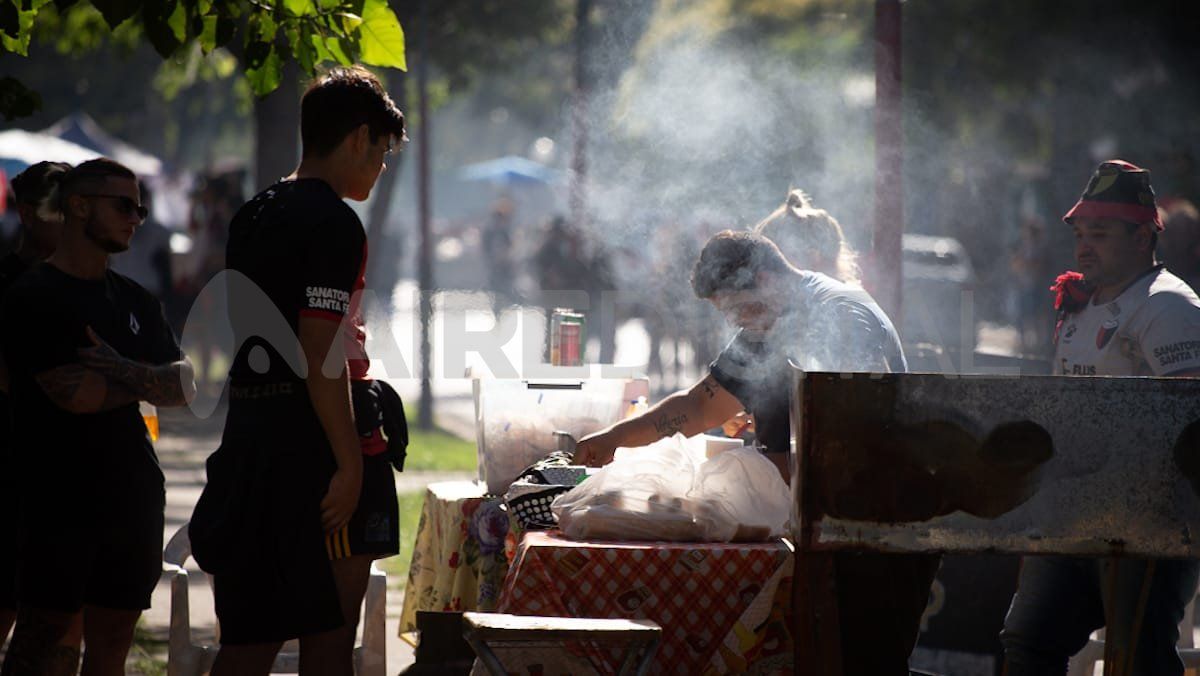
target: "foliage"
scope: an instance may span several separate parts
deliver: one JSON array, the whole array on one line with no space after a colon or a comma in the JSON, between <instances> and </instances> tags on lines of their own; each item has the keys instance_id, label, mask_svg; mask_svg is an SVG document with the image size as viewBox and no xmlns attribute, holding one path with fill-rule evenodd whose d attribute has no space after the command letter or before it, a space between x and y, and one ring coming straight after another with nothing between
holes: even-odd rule
<instances>
[{"instance_id":1,"label":"foliage","mask_svg":"<svg viewBox=\"0 0 1200 676\"><path fill-rule=\"evenodd\" d=\"M261 97L278 87L282 77L282 64L292 58L311 76L319 64L329 62L347 65L358 62L381 67L406 69L404 32L397 17L386 0L138 0L90 0L101 20L89 13L66 13L72 22L56 41L60 49L93 48L108 34L128 45L142 35L164 60L194 54L197 45L202 56L224 46L239 57L253 92ZM27 57L39 15L50 0L0 0L0 47L5 51ZM9 108L11 86L0 92L0 112L9 117L28 110L32 98L20 98ZM78 4L78 0L58 0L51 6L61 12Z\"/></svg>"},{"instance_id":2,"label":"foliage","mask_svg":"<svg viewBox=\"0 0 1200 676\"><path fill-rule=\"evenodd\" d=\"M414 425L410 428L410 441L405 466L406 471L475 471L477 459L475 442L461 439L442 430L422 431ZM415 408L408 413L409 420L414 421L418 419Z\"/></svg>"}]
</instances>

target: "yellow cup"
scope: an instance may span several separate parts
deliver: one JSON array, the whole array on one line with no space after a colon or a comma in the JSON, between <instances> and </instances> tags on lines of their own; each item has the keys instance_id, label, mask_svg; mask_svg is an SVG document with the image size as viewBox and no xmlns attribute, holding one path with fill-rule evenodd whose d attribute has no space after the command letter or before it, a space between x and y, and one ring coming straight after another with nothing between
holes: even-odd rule
<instances>
[{"instance_id":1,"label":"yellow cup","mask_svg":"<svg viewBox=\"0 0 1200 676\"><path fill-rule=\"evenodd\" d=\"M139 407L143 420L152 442L157 442L159 438L159 421L156 407L146 402L139 402Z\"/></svg>"}]
</instances>

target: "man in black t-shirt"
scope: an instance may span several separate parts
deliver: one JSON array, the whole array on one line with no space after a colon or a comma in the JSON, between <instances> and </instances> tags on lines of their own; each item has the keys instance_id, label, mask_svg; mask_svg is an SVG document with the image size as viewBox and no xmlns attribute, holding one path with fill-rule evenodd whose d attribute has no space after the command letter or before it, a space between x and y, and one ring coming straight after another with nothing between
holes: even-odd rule
<instances>
[{"instance_id":1,"label":"man in black t-shirt","mask_svg":"<svg viewBox=\"0 0 1200 676\"><path fill-rule=\"evenodd\" d=\"M134 173L112 160L97 159L79 165L63 176L60 199L65 219L60 246L46 262L35 265L13 284L4 300L0 344L10 370L13 413L13 458L20 496L19 616L3 669L4 676L74 674L84 642L84 673L121 674L136 624L161 573L164 481L137 404L143 400L158 406L183 406L194 392L191 369L166 323L158 300L129 279L108 270L108 255L125 250L144 214Z\"/></svg>"},{"instance_id":2,"label":"man in black t-shirt","mask_svg":"<svg viewBox=\"0 0 1200 676\"><path fill-rule=\"evenodd\" d=\"M385 167L384 158L404 139L404 117L368 70L337 67L316 79L301 101L302 160L294 175L268 188L240 208L230 227L226 257L230 278L230 319L238 348L231 370L230 403L221 447L207 460L208 481L189 526L193 555L212 577L222 644L211 674L266 674L283 642L299 637L301 670L330 675L352 674L355 629L373 558L395 552L395 536L382 548L373 547L375 531L396 532L396 497L390 468L356 428L347 381L365 378L367 365L357 292L362 288L367 242L361 222L343 199L365 200ZM384 513L388 522L353 517Z\"/></svg>"},{"instance_id":3,"label":"man in black t-shirt","mask_svg":"<svg viewBox=\"0 0 1200 676\"><path fill-rule=\"evenodd\" d=\"M61 234L62 220L57 188L62 176L71 168L68 164L53 162L40 162L27 168L11 179L13 193L21 225L17 249L0 259L0 300L14 281L35 262L43 260L54 252ZM8 371L0 355L0 649L4 645L16 618L17 601L16 584L17 537L16 522L18 503L9 452L11 436Z\"/></svg>"},{"instance_id":4,"label":"man in black t-shirt","mask_svg":"<svg viewBox=\"0 0 1200 676\"><path fill-rule=\"evenodd\" d=\"M575 460L592 466L610 462L616 447L640 447L677 432L690 436L715 428L744 409L752 414L764 453L786 474L790 430L789 407L793 387L790 362L808 371L884 373L907 370L897 331L887 316L866 292L818 273L794 269L770 240L752 233L725 231L708 240L692 273L692 287L697 296L711 302L740 331L711 365L709 374L689 390L672 394L640 416L629 418L579 441ZM938 564L937 556L834 554L843 668L844 674L908 675L907 660L919 634L919 623Z\"/></svg>"}]
</instances>

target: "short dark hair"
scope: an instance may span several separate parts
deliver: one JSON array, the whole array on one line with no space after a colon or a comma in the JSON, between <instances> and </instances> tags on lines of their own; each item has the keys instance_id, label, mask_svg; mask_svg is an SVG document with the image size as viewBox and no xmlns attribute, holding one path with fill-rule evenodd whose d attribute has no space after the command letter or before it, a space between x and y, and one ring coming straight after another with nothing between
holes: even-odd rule
<instances>
[{"instance_id":1,"label":"short dark hair","mask_svg":"<svg viewBox=\"0 0 1200 676\"><path fill-rule=\"evenodd\" d=\"M66 173L62 180L60 191L60 198L64 206L67 198L93 190L102 189L102 184L110 178L119 178L137 181L137 176L132 170L117 162L106 157L102 157L81 163Z\"/></svg>"},{"instance_id":2,"label":"short dark hair","mask_svg":"<svg viewBox=\"0 0 1200 676\"><path fill-rule=\"evenodd\" d=\"M17 202L30 205L38 205L49 196L60 183L68 171L72 169L70 164L59 162L42 161L31 165L12 178L11 184L14 197Z\"/></svg>"},{"instance_id":3,"label":"short dark hair","mask_svg":"<svg viewBox=\"0 0 1200 676\"><path fill-rule=\"evenodd\" d=\"M702 299L710 299L720 292L734 292L751 290L757 287L756 277L759 272L785 272L792 269L776 245L765 237L748 231L737 232L726 230L712 237L705 245L692 271L691 282L695 295Z\"/></svg>"},{"instance_id":4,"label":"short dark hair","mask_svg":"<svg viewBox=\"0 0 1200 676\"><path fill-rule=\"evenodd\" d=\"M406 141L404 116L385 91L376 76L362 66L336 67L319 76L309 85L301 100L301 126L302 154L306 157L323 157L329 155L345 137L363 124L367 124L372 142L376 142L384 134L394 135L401 141Z\"/></svg>"}]
</instances>

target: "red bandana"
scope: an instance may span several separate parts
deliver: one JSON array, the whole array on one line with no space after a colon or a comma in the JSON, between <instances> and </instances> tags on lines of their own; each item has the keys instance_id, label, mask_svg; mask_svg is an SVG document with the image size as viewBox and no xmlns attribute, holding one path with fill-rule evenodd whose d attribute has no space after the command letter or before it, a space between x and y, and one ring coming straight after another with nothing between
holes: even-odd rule
<instances>
[{"instance_id":1,"label":"red bandana","mask_svg":"<svg viewBox=\"0 0 1200 676\"><path fill-rule=\"evenodd\" d=\"M1057 345L1060 328L1066 316L1083 310L1090 300L1094 290L1091 286L1086 283L1082 274L1074 271L1068 271L1059 275L1050 289L1056 293L1054 308L1057 314L1057 319L1054 334L1054 341Z\"/></svg>"}]
</instances>

